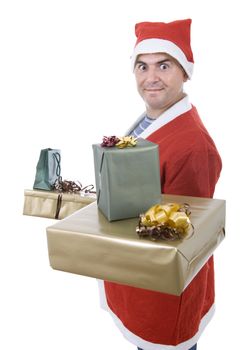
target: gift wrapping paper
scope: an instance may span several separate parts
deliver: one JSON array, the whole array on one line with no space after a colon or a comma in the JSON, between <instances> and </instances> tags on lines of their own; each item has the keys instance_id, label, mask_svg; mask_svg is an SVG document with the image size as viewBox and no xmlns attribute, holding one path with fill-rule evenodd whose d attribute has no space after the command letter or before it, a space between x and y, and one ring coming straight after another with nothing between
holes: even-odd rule
<instances>
[{"instance_id":1,"label":"gift wrapping paper","mask_svg":"<svg viewBox=\"0 0 245 350\"><path fill-rule=\"evenodd\" d=\"M94 194L90 194L83 196L79 194L71 193L60 193L52 191L30 190L24 190L24 203L23 214L25 215L42 217L56 219L62 219L93 202L96 201L96 197Z\"/></svg>"},{"instance_id":2,"label":"gift wrapping paper","mask_svg":"<svg viewBox=\"0 0 245 350\"><path fill-rule=\"evenodd\" d=\"M110 221L134 217L136 217L152 205L160 201L161 193L158 145L143 139L138 139L135 147L129 147L121 149L114 147L103 147L99 144L93 145L94 161L97 199L98 207L108 219Z\"/></svg>"},{"instance_id":3,"label":"gift wrapping paper","mask_svg":"<svg viewBox=\"0 0 245 350\"><path fill-rule=\"evenodd\" d=\"M148 238L139 238L135 230L138 223L138 218L109 222L100 211L95 202L78 211L69 217L47 228L47 235L50 264L53 269L74 273L142 288L176 295L180 295L186 287L213 253L224 237L225 221L225 200L180 196L162 195L162 202L167 203L171 202L186 203L190 205L191 214L190 218L194 228L193 233L183 239L174 241L152 241Z\"/></svg>"}]
</instances>

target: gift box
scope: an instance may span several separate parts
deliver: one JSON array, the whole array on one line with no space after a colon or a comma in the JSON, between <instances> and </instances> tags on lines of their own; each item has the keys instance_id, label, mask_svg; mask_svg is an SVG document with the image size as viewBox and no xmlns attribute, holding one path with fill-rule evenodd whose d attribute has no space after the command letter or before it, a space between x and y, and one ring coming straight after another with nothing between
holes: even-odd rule
<instances>
[{"instance_id":1,"label":"gift box","mask_svg":"<svg viewBox=\"0 0 245 350\"><path fill-rule=\"evenodd\" d=\"M97 200L95 194L90 194L83 196L79 194L71 193L60 193L52 191L30 190L24 190L24 203L23 214L26 215L42 217L56 219L62 219L80 209Z\"/></svg>"},{"instance_id":2,"label":"gift box","mask_svg":"<svg viewBox=\"0 0 245 350\"><path fill-rule=\"evenodd\" d=\"M136 232L138 218L109 222L98 209L95 202L75 213L69 217L47 228L48 249L51 268L120 283L146 289L163 292L179 296L213 253L224 237L225 217L225 201L216 199L163 195L162 199L163 203L173 202L190 204L191 214L190 218L194 229L186 238L174 241L153 241L148 238L139 238Z\"/></svg>"},{"instance_id":3,"label":"gift box","mask_svg":"<svg viewBox=\"0 0 245 350\"><path fill-rule=\"evenodd\" d=\"M99 144L93 145L94 161L97 198L97 203L99 208L107 218L110 221L128 218L132 217L136 217L152 205L160 201L161 191L160 178L158 145L143 139L138 139L135 147L129 147L121 149L114 147L103 147Z\"/></svg>"}]
</instances>

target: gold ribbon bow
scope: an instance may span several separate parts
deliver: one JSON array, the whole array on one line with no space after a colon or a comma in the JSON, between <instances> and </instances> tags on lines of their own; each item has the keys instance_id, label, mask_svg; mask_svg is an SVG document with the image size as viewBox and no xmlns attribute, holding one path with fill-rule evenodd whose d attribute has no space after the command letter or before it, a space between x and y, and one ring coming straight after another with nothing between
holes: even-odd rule
<instances>
[{"instance_id":1,"label":"gold ribbon bow","mask_svg":"<svg viewBox=\"0 0 245 350\"><path fill-rule=\"evenodd\" d=\"M136 229L136 231L140 237L149 236L154 240L159 238L171 240L178 239L182 238L192 226L189 217L190 216L189 205L187 204L168 203L166 204L158 204L150 208L145 214L141 214L139 224Z\"/></svg>"},{"instance_id":2,"label":"gold ribbon bow","mask_svg":"<svg viewBox=\"0 0 245 350\"><path fill-rule=\"evenodd\" d=\"M121 141L117 142L115 146L121 149L121 148L132 147L136 146L137 140L135 137L131 136L124 136L119 138L120 140Z\"/></svg>"}]
</instances>

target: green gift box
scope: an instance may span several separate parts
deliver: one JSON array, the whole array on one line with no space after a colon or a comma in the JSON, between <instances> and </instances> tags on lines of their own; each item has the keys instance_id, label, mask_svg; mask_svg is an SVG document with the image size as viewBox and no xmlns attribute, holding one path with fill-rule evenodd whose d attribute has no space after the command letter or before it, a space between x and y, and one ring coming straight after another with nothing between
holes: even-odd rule
<instances>
[{"instance_id":1,"label":"green gift box","mask_svg":"<svg viewBox=\"0 0 245 350\"><path fill-rule=\"evenodd\" d=\"M109 221L124 219L139 216L139 214L144 212L152 206L160 202L161 198L160 170L158 145L143 139L138 139L135 147L129 147L121 149L116 147L103 147L99 144L93 145L94 161L97 199L97 203L99 208Z\"/></svg>"}]
</instances>

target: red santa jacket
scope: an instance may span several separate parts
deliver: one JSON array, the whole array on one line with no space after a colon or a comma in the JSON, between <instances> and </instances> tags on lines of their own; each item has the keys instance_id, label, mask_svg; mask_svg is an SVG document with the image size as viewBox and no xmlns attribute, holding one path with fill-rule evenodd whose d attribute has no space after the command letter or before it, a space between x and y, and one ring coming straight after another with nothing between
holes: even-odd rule
<instances>
[{"instance_id":1,"label":"red santa jacket","mask_svg":"<svg viewBox=\"0 0 245 350\"><path fill-rule=\"evenodd\" d=\"M116 323L126 338L139 347L145 350L162 350L166 349L186 350L195 344L206 325L210 320L214 310L214 276L213 257L211 257L180 296L175 296L158 292L141 289L109 282L104 282L102 293L106 307L112 315ZM204 197L212 197L221 169L221 160L214 143L204 126L195 108L189 102L187 96L161 116L149 126L141 136L159 145L162 191L163 193Z\"/></svg>"}]
</instances>

